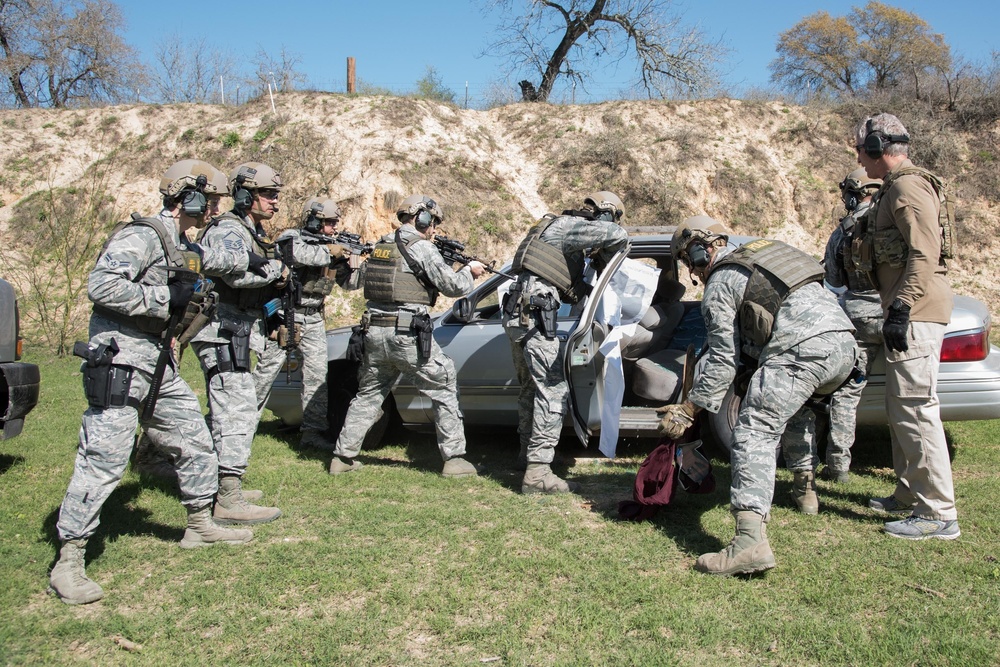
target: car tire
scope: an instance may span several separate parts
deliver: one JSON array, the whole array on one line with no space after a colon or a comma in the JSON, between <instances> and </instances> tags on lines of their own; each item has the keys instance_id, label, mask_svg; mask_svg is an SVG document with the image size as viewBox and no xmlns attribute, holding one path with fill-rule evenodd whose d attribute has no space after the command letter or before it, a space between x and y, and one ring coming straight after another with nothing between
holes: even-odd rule
<instances>
[{"instance_id":1,"label":"car tire","mask_svg":"<svg viewBox=\"0 0 1000 667\"><path fill-rule=\"evenodd\" d=\"M344 360L329 362L328 373L328 420L331 440L335 442L343 426L350 403L358 392L358 364ZM372 449L380 446L391 425L401 423L391 392L383 403L380 416L368 431L362 445L362 449Z\"/></svg>"},{"instance_id":2,"label":"car tire","mask_svg":"<svg viewBox=\"0 0 1000 667\"><path fill-rule=\"evenodd\" d=\"M722 460L729 461L732 444L733 432L736 425L741 404L741 398L731 386L723 398L720 409L717 413L713 414L706 411L702 413L702 438L708 451Z\"/></svg>"}]
</instances>

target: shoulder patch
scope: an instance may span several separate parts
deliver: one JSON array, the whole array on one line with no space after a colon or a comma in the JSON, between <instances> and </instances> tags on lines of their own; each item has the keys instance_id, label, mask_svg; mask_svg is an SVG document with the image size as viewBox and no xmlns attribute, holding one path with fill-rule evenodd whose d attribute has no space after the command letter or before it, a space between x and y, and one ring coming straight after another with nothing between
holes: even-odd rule
<instances>
[{"instance_id":1,"label":"shoulder patch","mask_svg":"<svg viewBox=\"0 0 1000 667\"><path fill-rule=\"evenodd\" d=\"M237 231L230 231L223 236L222 242L226 250L235 251L241 251L245 248L243 238Z\"/></svg>"},{"instance_id":2,"label":"shoulder patch","mask_svg":"<svg viewBox=\"0 0 1000 667\"><path fill-rule=\"evenodd\" d=\"M112 256L110 253L105 253L102 259L104 265L113 270L116 270L130 266L130 262L121 260Z\"/></svg>"}]
</instances>

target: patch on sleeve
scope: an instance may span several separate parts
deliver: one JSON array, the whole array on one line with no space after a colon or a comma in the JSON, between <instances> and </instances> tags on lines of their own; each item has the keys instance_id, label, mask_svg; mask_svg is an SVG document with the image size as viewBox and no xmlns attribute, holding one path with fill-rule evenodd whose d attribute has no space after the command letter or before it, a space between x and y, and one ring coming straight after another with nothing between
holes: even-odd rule
<instances>
[{"instance_id":1,"label":"patch on sleeve","mask_svg":"<svg viewBox=\"0 0 1000 667\"><path fill-rule=\"evenodd\" d=\"M235 231L230 231L221 239L226 250L233 251L244 251L244 241L241 235Z\"/></svg>"},{"instance_id":2,"label":"patch on sleeve","mask_svg":"<svg viewBox=\"0 0 1000 667\"><path fill-rule=\"evenodd\" d=\"M112 256L110 253L106 253L103 257L103 262L109 269L118 270L130 266L130 262L121 260Z\"/></svg>"}]
</instances>

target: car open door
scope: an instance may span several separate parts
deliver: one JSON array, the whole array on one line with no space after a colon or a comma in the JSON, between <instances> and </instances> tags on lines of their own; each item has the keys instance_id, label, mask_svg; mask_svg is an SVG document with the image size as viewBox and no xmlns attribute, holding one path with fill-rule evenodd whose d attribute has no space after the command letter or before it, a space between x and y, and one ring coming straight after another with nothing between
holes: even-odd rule
<instances>
[{"instance_id":1,"label":"car open door","mask_svg":"<svg viewBox=\"0 0 1000 667\"><path fill-rule=\"evenodd\" d=\"M608 332L607 325L594 320L604 293L613 275L627 256L627 247L614 256L600 275L590 295L585 302L575 328L570 331L564 351L564 374L569 387L569 409L576 435L585 447L594 429L600 424L603 389L600 380L604 360L598 351Z\"/></svg>"}]
</instances>

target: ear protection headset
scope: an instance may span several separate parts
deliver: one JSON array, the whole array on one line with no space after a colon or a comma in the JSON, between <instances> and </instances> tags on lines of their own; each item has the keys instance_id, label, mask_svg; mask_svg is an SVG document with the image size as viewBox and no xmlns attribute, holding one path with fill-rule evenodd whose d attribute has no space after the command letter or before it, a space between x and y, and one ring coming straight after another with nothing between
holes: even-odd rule
<instances>
[{"instance_id":1,"label":"ear protection headset","mask_svg":"<svg viewBox=\"0 0 1000 667\"><path fill-rule=\"evenodd\" d=\"M709 264L710 259L705 245L697 242L692 242L687 249L688 259L691 267L695 269L703 268Z\"/></svg>"},{"instance_id":2,"label":"ear protection headset","mask_svg":"<svg viewBox=\"0 0 1000 667\"><path fill-rule=\"evenodd\" d=\"M320 232L324 223L317 217L317 213L321 210L321 206L318 204L313 204L310 208L309 215L304 226L307 232L316 234Z\"/></svg>"},{"instance_id":3,"label":"ear protection headset","mask_svg":"<svg viewBox=\"0 0 1000 667\"><path fill-rule=\"evenodd\" d=\"M414 218L414 224L417 229L421 231L426 230L433 222L435 218L431 212L422 208Z\"/></svg>"},{"instance_id":4,"label":"ear protection headset","mask_svg":"<svg viewBox=\"0 0 1000 667\"><path fill-rule=\"evenodd\" d=\"M867 156L873 159L879 159L883 154L886 146L891 143L910 143L910 138L908 134L894 135L885 133L880 130L873 130L873 120L869 119L866 124L866 135L862 147Z\"/></svg>"},{"instance_id":5,"label":"ear protection headset","mask_svg":"<svg viewBox=\"0 0 1000 667\"><path fill-rule=\"evenodd\" d=\"M246 181L246 176L240 172L235 178L235 186L233 194L234 208L244 211L248 210L252 204L253 196L251 192L243 186Z\"/></svg>"},{"instance_id":6,"label":"ear protection headset","mask_svg":"<svg viewBox=\"0 0 1000 667\"><path fill-rule=\"evenodd\" d=\"M207 184L207 178L203 173L197 177L196 182L195 189L186 191L183 195L181 202L181 208L183 213L188 216L193 217L203 215L207 209L207 199L204 194L204 189Z\"/></svg>"}]
</instances>

